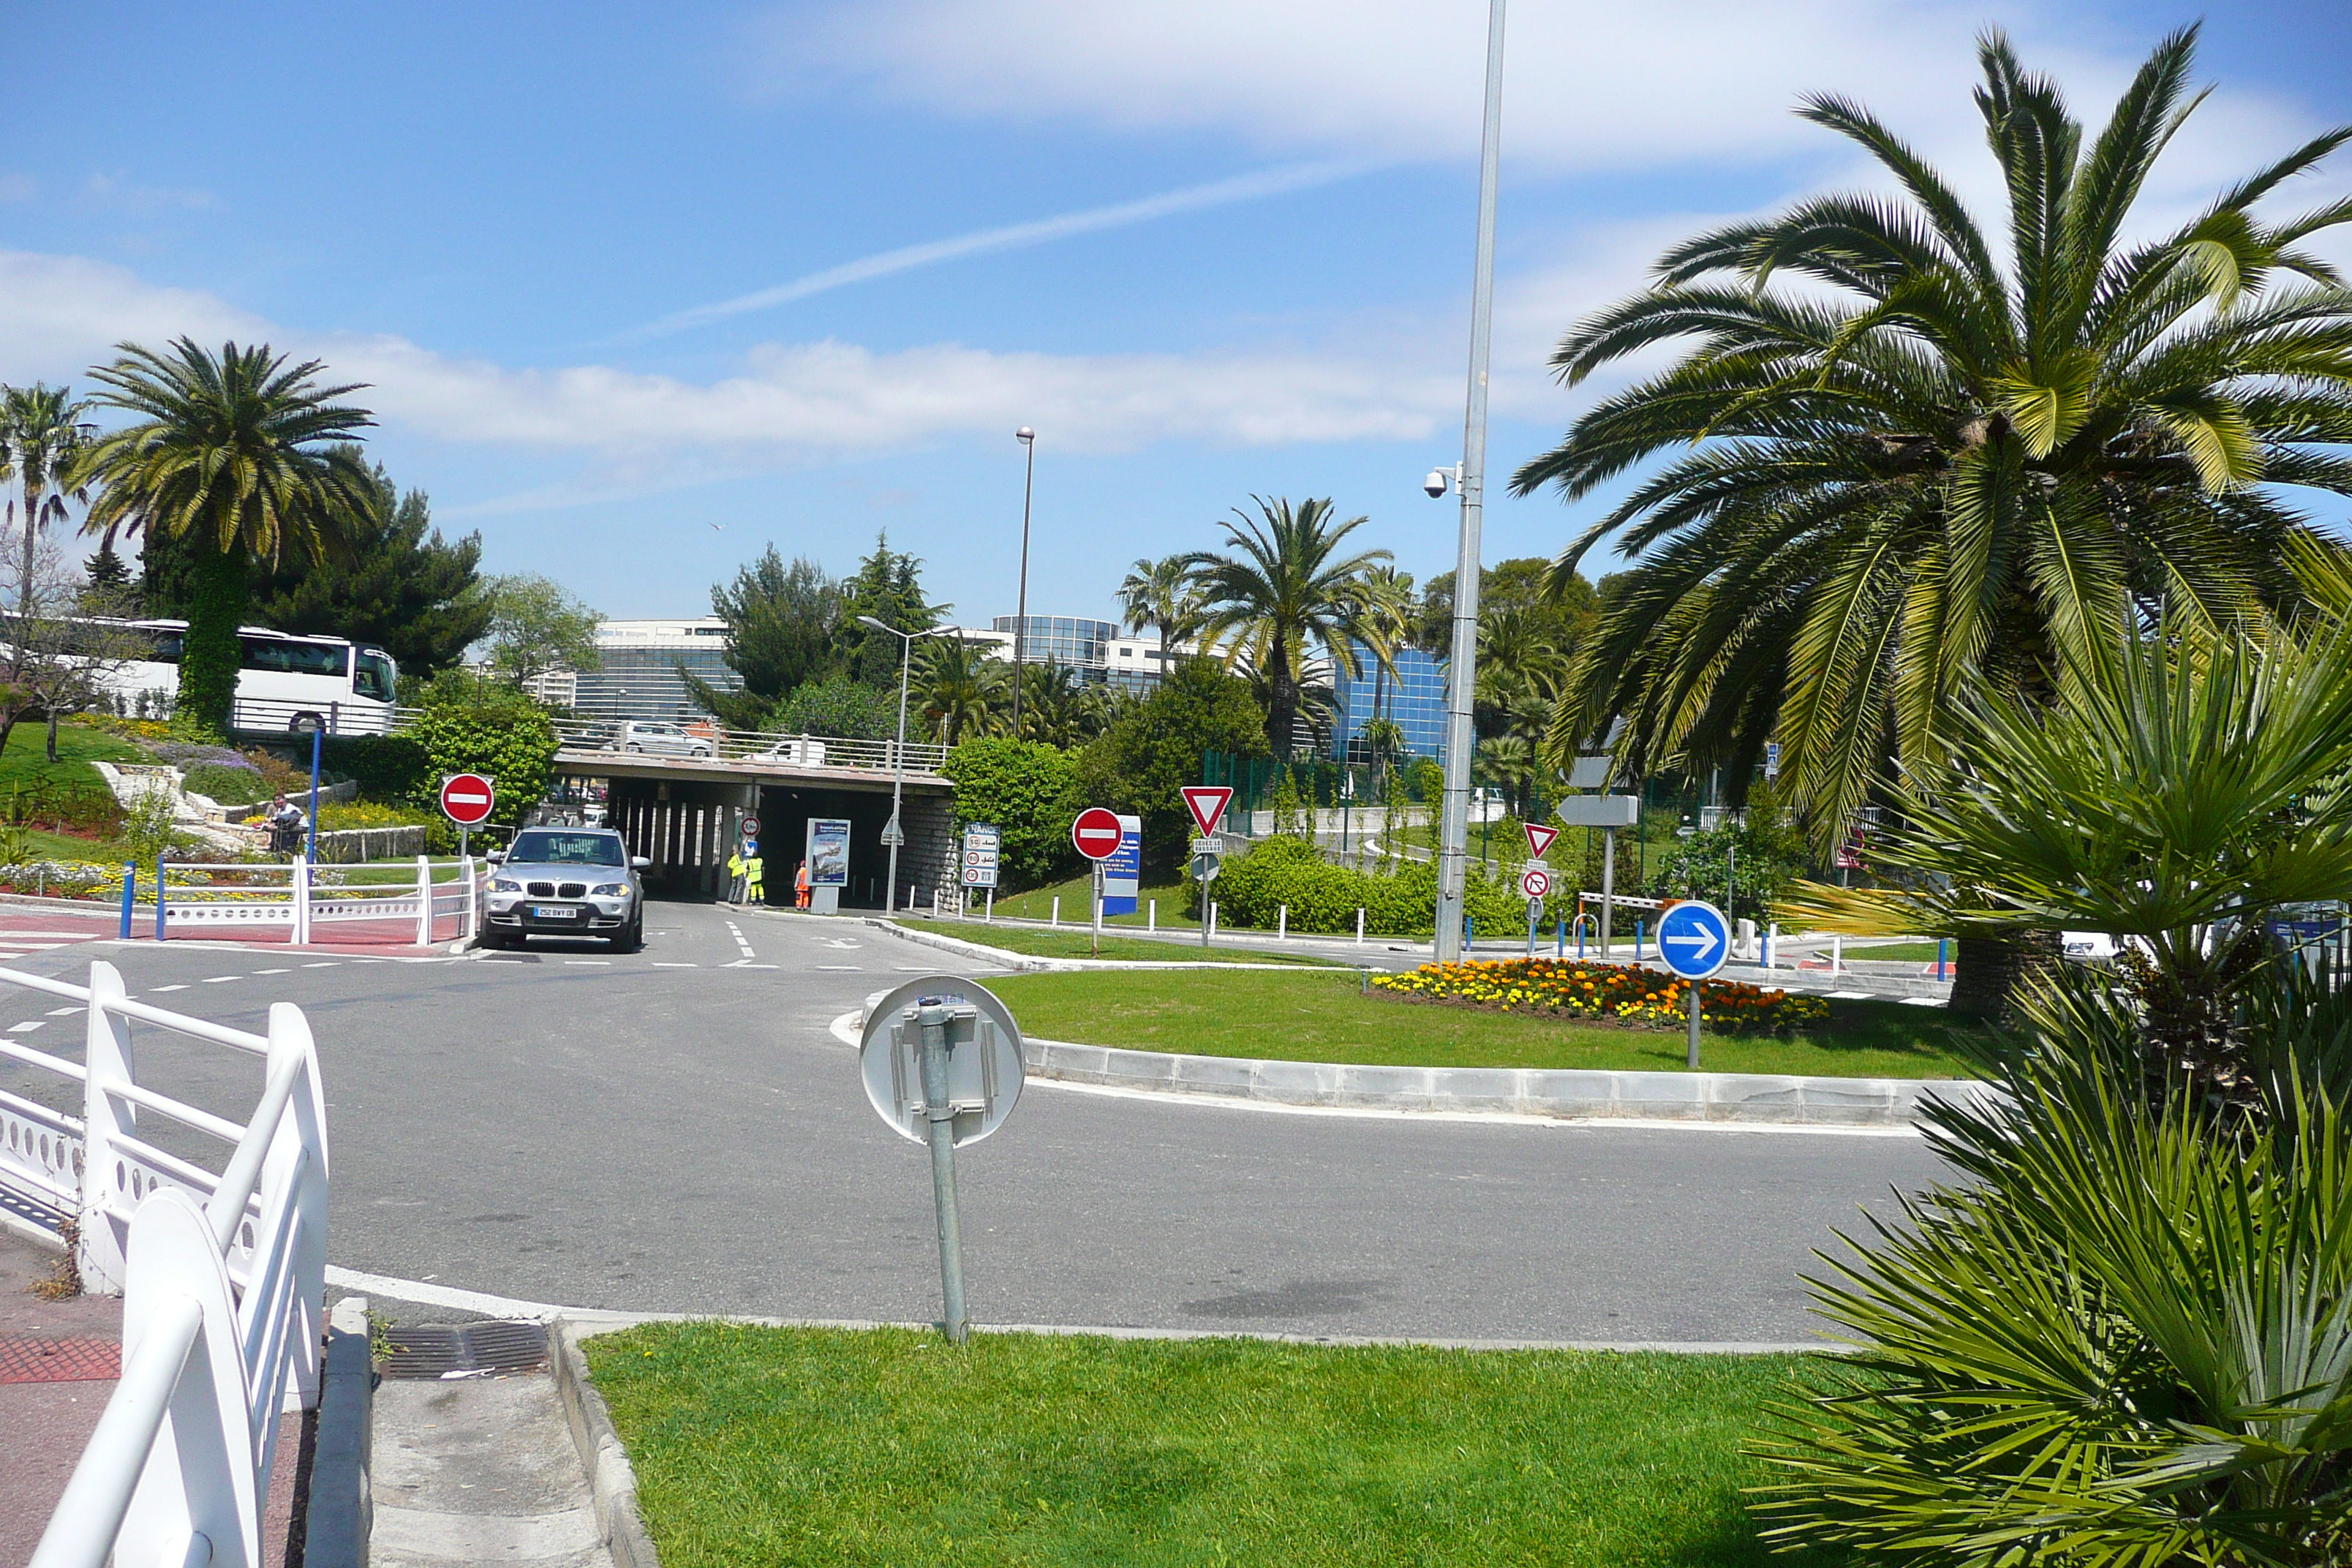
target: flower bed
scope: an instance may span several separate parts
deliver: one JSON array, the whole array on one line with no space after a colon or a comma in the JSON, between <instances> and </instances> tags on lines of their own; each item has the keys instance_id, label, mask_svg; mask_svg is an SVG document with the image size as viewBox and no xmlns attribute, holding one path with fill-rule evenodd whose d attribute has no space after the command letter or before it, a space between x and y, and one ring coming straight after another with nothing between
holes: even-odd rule
<instances>
[{"instance_id":1,"label":"flower bed","mask_svg":"<svg viewBox=\"0 0 2352 1568\"><path fill-rule=\"evenodd\" d=\"M1371 988L1402 999L1600 1020L1658 1028L1685 1026L1688 982L1654 970L1585 962L1520 958L1424 965L1412 972L1373 978ZM1827 1022L1830 1009L1822 1000L1735 982L1704 982L1702 1018L1708 1030L1729 1034L1788 1034Z\"/></svg>"}]
</instances>

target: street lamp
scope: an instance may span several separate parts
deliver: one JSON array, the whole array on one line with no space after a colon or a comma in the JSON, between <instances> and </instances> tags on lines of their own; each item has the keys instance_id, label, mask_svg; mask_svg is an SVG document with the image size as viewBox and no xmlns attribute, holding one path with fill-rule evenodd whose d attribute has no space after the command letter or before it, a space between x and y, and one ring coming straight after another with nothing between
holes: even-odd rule
<instances>
[{"instance_id":1,"label":"street lamp","mask_svg":"<svg viewBox=\"0 0 2352 1568\"><path fill-rule=\"evenodd\" d=\"M1030 537L1031 506L1034 490L1034 429L1024 426L1015 431L1015 437L1024 448L1025 461L1024 519L1016 618L1012 723L1012 735L1017 741L1021 736L1022 674L1025 646L1026 610L1025 600Z\"/></svg>"},{"instance_id":2,"label":"street lamp","mask_svg":"<svg viewBox=\"0 0 2352 1568\"><path fill-rule=\"evenodd\" d=\"M888 879L886 889L886 913L895 913L896 874L898 847L904 837L900 816L903 785L906 715L912 641L924 637L946 635L956 628L946 627L909 634L899 630L871 616L862 615L856 618L865 626L899 637L902 642L902 671L898 721L898 742L894 755L893 808L887 837L888 853Z\"/></svg>"},{"instance_id":3,"label":"street lamp","mask_svg":"<svg viewBox=\"0 0 2352 1568\"><path fill-rule=\"evenodd\" d=\"M1490 1L1464 458L1453 477L1460 496L1461 516L1447 689L1448 713L1444 791L1437 853L1438 879L1434 957L1444 963L1462 957L1475 683L1492 304L1494 251L1506 0ZM1431 473L1424 485L1433 498L1444 494L1443 470Z\"/></svg>"}]
</instances>

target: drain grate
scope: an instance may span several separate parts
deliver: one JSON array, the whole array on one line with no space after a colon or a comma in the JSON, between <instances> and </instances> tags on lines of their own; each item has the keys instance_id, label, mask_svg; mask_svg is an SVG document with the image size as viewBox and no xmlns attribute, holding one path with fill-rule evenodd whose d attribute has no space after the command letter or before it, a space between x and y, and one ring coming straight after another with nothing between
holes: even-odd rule
<instances>
[{"instance_id":1,"label":"drain grate","mask_svg":"<svg viewBox=\"0 0 2352 1568\"><path fill-rule=\"evenodd\" d=\"M549 1358L544 1327L531 1322L486 1321L457 1327L392 1327L383 1335L391 1350L379 1363L383 1377L410 1380L440 1380L527 1372L546 1366Z\"/></svg>"}]
</instances>

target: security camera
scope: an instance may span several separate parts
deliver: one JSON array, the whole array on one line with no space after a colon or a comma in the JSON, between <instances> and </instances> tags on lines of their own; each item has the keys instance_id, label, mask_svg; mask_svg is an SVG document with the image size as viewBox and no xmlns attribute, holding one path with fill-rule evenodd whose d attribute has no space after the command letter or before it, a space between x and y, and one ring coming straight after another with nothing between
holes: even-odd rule
<instances>
[{"instance_id":1,"label":"security camera","mask_svg":"<svg viewBox=\"0 0 2352 1568\"><path fill-rule=\"evenodd\" d=\"M1425 493L1433 499L1442 498L1449 489L1450 478L1444 470L1433 469L1426 477L1423 486Z\"/></svg>"}]
</instances>

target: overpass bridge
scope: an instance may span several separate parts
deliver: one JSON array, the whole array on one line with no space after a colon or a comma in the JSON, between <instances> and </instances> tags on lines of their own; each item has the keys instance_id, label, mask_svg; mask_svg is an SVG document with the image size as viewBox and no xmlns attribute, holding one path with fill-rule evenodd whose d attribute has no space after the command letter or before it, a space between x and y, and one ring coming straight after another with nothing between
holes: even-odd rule
<instances>
[{"instance_id":1,"label":"overpass bridge","mask_svg":"<svg viewBox=\"0 0 2352 1568\"><path fill-rule=\"evenodd\" d=\"M842 891L844 907L883 907L888 852L881 838L889 816L894 776L904 759L903 845L898 855L899 898L956 887L959 858L953 837L953 784L940 773L947 747L798 735L753 734L699 725L684 738L698 755L615 750L604 727L566 722L557 725L563 742L551 766L557 779L605 784L609 824L622 833L632 852L654 862L644 875L652 890L681 895L724 893L725 864L744 815L757 816L770 901L790 903L793 871L803 858L810 818L845 818L852 824L848 885Z\"/></svg>"}]
</instances>

